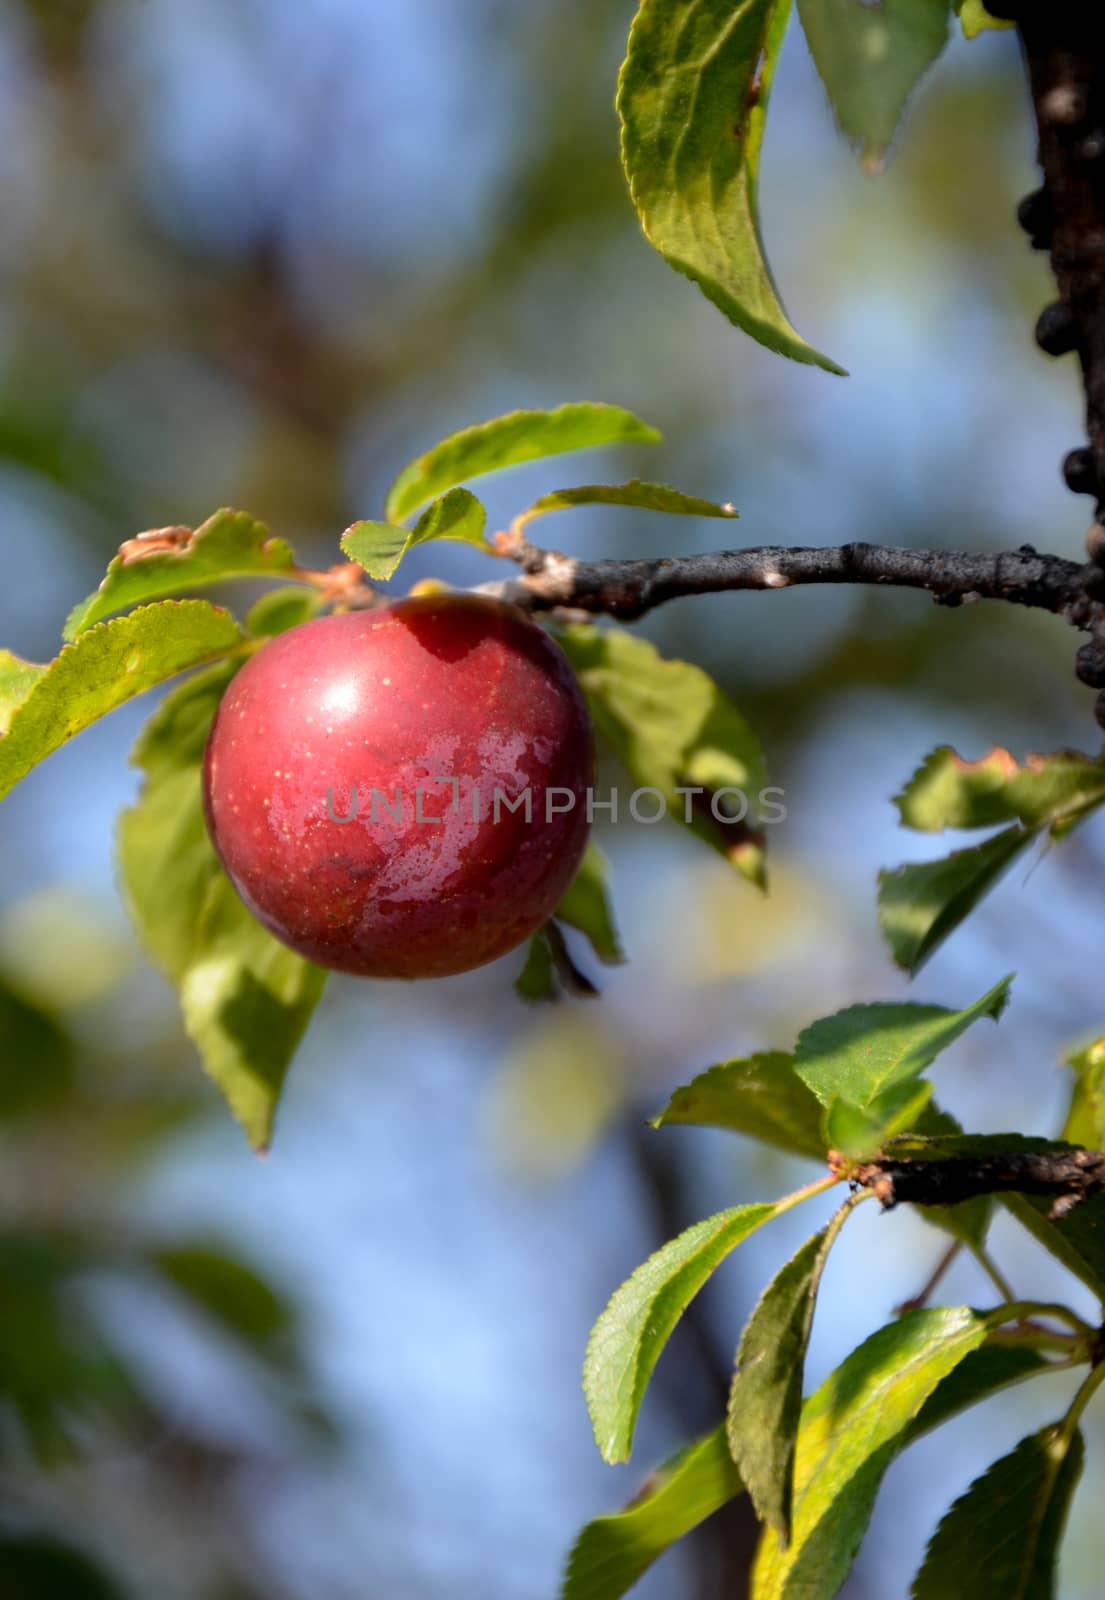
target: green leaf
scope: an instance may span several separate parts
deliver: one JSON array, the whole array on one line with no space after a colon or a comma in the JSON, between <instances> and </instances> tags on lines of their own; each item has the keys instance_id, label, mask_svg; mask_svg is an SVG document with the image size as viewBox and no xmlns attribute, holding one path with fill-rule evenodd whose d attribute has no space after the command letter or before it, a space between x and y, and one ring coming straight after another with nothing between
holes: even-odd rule
<instances>
[{"instance_id":1,"label":"green leaf","mask_svg":"<svg viewBox=\"0 0 1105 1600\"><path fill-rule=\"evenodd\" d=\"M62 651L34 683L31 691L11 715L8 730L0 740L0 799L38 763L99 718L130 699L186 669L232 652L241 642L241 633L229 613L202 600L161 602L92 629Z\"/></svg>"},{"instance_id":2,"label":"green leaf","mask_svg":"<svg viewBox=\"0 0 1105 1600\"><path fill-rule=\"evenodd\" d=\"M575 877L556 908L555 917L586 935L597 957L606 965L619 965L625 961L608 895L608 862L597 845L589 843Z\"/></svg>"},{"instance_id":3,"label":"green leaf","mask_svg":"<svg viewBox=\"0 0 1105 1600\"><path fill-rule=\"evenodd\" d=\"M781 1210L781 1203L737 1206L691 1226L648 1259L614 1295L592 1329L584 1367L584 1389L598 1447L605 1460L614 1463L629 1458L638 1411L655 1363L684 1310L724 1258L745 1238Z\"/></svg>"},{"instance_id":4,"label":"green leaf","mask_svg":"<svg viewBox=\"0 0 1105 1600\"><path fill-rule=\"evenodd\" d=\"M326 974L277 942L246 909L223 872L209 839L203 815L201 763L209 725L235 664L224 663L186 682L166 698L138 739L131 759L146 772L139 802L119 819L118 858L122 889L140 938L179 991L185 1025L208 1071L256 1148L268 1147L283 1077L320 996Z\"/></svg>"},{"instance_id":5,"label":"green leaf","mask_svg":"<svg viewBox=\"0 0 1105 1600\"><path fill-rule=\"evenodd\" d=\"M917 1077L976 1021L987 1017L997 1021L1007 1004L1011 978L1005 978L971 1007L958 1012L941 1007L912 1004L875 1004L854 1006L808 1026L800 1035L796 1049L796 1067L800 1077L826 1106L836 1097L860 1107L868 1107L884 1090Z\"/></svg>"},{"instance_id":6,"label":"green leaf","mask_svg":"<svg viewBox=\"0 0 1105 1600\"><path fill-rule=\"evenodd\" d=\"M1070 1503L1082 1471L1085 1447L1080 1433L1067 1440L1058 1424L1029 1436L975 1480L945 1515L931 1541L911 1589L911 1600L945 1600L949 1594L971 1595L972 1600L1053 1600L1059 1547Z\"/></svg>"},{"instance_id":7,"label":"green leaf","mask_svg":"<svg viewBox=\"0 0 1105 1600\"><path fill-rule=\"evenodd\" d=\"M774 1529L766 1528L753 1570L752 1600L834 1600L859 1548L884 1474L906 1442L924 1404L963 1359L979 1347L1001 1312L986 1316L963 1307L914 1310L874 1334L849 1355L804 1406L796 1447L792 1538L785 1548Z\"/></svg>"},{"instance_id":8,"label":"green leaf","mask_svg":"<svg viewBox=\"0 0 1105 1600\"><path fill-rule=\"evenodd\" d=\"M981 0L956 0L955 6L965 37L972 40L985 30L1006 29L1014 25L1011 22L997 19L988 12Z\"/></svg>"},{"instance_id":9,"label":"green leaf","mask_svg":"<svg viewBox=\"0 0 1105 1600\"><path fill-rule=\"evenodd\" d=\"M585 624L561 628L557 635L580 679L595 725L640 788L655 788L666 801L668 812L749 876L748 846L763 847L754 827L767 774L759 740L738 710L706 672L688 662L663 659L650 642L620 629L607 630Z\"/></svg>"},{"instance_id":10,"label":"green leaf","mask_svg":"<svg viewBox=\"0 0 1105 1600\"><path fill-rule=\"evenodd\" d=\"M512 522L513 529L520 531L538 517L553 512L591 504L615 505L671 514L733 519L739 516L731 504L720 504L686 494L661 484L633 480L620 485L587 485L554 490L542 496Z\"/></svg>"},{"instance_id":11,"label":"green leaf","mask_svg":"<svg viewBox=\"0 0 1105 1600\"><path fill-rule=\"evenodd\" d=\"M291 1348L297 1322L290 1306L256 1271L239 1258L228 1253L221 1240L180 1239L153 1247L148 1254L149 1263L167 1283L202 1313L248 1347L268 1356L280 1352L280 1346Z\"/></svg>"},{"instance_id":12,"label":"green leaf","mask_svg":"<svg viewBox=\"0 0 1105 1600\"><path fill-rule=\"evenodd\" d=\"M914 976L1037 837L1018 825L1000 832L982 844L954 852L939 861L906 864L879 872L878 900L880 928L895 962Z\"/></svg>"},{"instance_id":13,"label":"green leaf","mask_svg":"<svg viewBox=\"0 0 1105 1600\"><path fill-rule=\"evenodd\" d=\"M622 126L622 155L631 195L647 238L672 267L692 279L729 320L773 351L838 374L844 370L809 346L791 326L782 307L762 249L758 209L759 162L771 84L789 13L789 0L748 0L735 7L731 0L643 0L630 33L627 57L621 70L617 103Z\"/></svg>"},{"instance_id":14,"label":"green leaf","mask_svg":"<svg viewBox=\"0 0 1105 1600\"><path fill-rule=\"evenodd\" d=\"M270 591L259 598L246 613L245 630L252 636L265 638L275 636L318 616L322 608L322 599L317 589L288 586Z\"/></svg>"},{"instance_id":15,"label":"green leaf","mask_svg":"<svg viewBox=\"0 0 1105 1600\"><path fill-rule=\"evenodd\" d=\"M194 531L184 527L153 530L127 542L111 562L97 591L75 607L67 619L63 637L71 641L93 624L134 605L235 578L295 574L294 553L284 540L271 536L267 528L244 513L223 508Z\"/></svg>"},{"instance_id":16,"label":"green leaf","mask_svg":"<svg viewBox=\"0 0 1105 1600\"><path fill-rule=\"evenodd\" d=\"M1063 1140L1092 1149L1105 1149L1105 1038L1101 1038L1083 1049L1072 1054L1066 1059L1076 1076L1071 1106L1062 1134Z\"/></svg>"},{"instance_id":17,"label":"green leaf","mask_svg":"<svg viewBox=\"0 0 1105 1600\"><path fill-rule=\"evenodd\" d=\"M768 1052L717 1064L674 1092L666 1108L653 1120L653 1127L678 1124L724 1128L753 1137L788 1152L823 1161L827 1147L822 1132L822 1107L817 1099L795 1071L793 1057L780 1052Z\"/></svg>"},{"instance_id":18,"label":"green leaf","mask_svg":"<svg viewBox=\"0 0 1105 1600\"><path fill-rule=\"evenodd\" d=\"M966 761L947 745L932 752L894 800L904 825L918 831L937 832L950 828L967 830L1017 822L1030 829L1049 828L1060 831L1105 802L1105 761L1096 761L1076 752L1059 752L1046 756L1033 755L1020 767L1009 751L997 746L977 761Z\"/></svg>"},{"instance_id":19,"label":"green leaf","mask_svg":"<svg viewBox=\"0 0 1105 1600\"><path fill-rule=\"evenodd\" d=\"M81 1600L125 1600L125 1592L106 1570L77 1548L48 1535L2 1530L0 1534L0 1595L5 1600L65 1600L79 1596Z\"/></svg>"},{"instance_id":20,"label":"green leaf","mask_svg":"<svg viewBox=\"0 0 1105 1600\"><path fill-rule=\"evenodd\" d=\"M560 1600L615 1600L626 1593L671 1545L694 1529L741 1491L741 1480L728 1450L724 1429L719 1427L684 1450L651 1474L642 1494L621 1512L593 1519L580 1533L569 1556Z\"/></svg>"},{"instance_id":21,"label":"green leaf","mask_svg":"<svg viewBox=\"0 0 1105 1600\"><path fill-rule=\"evenodd\" d=\"M469 543L487 551L491 548L485 540L486 511L481 502L466 489L454 488L430 505L411 532L393 524L373 521L359 521L347 529L341 540L341 548L346 555L361 566L372 579L384 582L392 577L406 553L416 545L443 539Z\"/></svg>"},{"instance_id":22,"label":"green leaf","mask_svg":"<svg viewBox=\"0 0 1105 1600\"><path fill-rule=\"evenodd\" d=\"M948 0L883 0L875 6L851 0L798 0L798 10L811 52L843 134L860 149L864 165L870 170L878 169L892 141L907 100L925 71L941 53L948 39Z\"/></svg>"},{"instance_id":23,"label":"green leaf","mask_svg":"<svg viewBox=\"0 0 1105 1600\"><path fill-rule=\"evenodd\" d=\"M1105 1196L1100 1195L1080 1204L1058 1220L1051 1220L1049 1214L1051 1202L1043 1197L1010 1193L1002 1197L1003 1204L1046 1250L1086 1284L1105 1302Z\"/></svg>"},{"instance_id":24,"label":"green leaf","mask_svg":"<svg viewBox=\"0 0 1105 1600\"><path fill-rule=\"evenodd\" d=\"M444 491L476 477L536 459L584 448L631 442L657 443L661 434L632 414L618 406L578 401L550 410L519 410L454 433L406 466L395 480L387 496L385 512L388 521L399 522Z\"/></svg>"},{"instance_id":25,"label":"green leaf","mask_svg":"<svg viewBox=\"0 0 1105 1600\"><path fill-rule=\"evenodd\" d=\"M622 1513L595 1519L584 1528L573 1549L561 1600L618 1600L663 1552L740 1492L743 1484L729 1454L724 1425L719 1427L658 1470L659 1486L631 1503ZM1046 1358L1026 1346L985 1345L966 1356L926 1401L905 1437L907 1444L1000 1389L1048 1370Z\"/></svg>"},{"instance_id":26,"label":"green leaf","mask_svg":"<svg viewBox=\"0 0 1105 1600\"><path fill-rule=\"evenodd\" d=\"M551 1001L558 997L558 990L555 967L549 942L543 930L539 930L528 942L526 959L523 968L514 981L514 988L519 997L528 1002Z\"/></svg>"},{"instance_id":27,"label":"green leaf","mask_svg":"<svg viewBox=\"0 0 1105 1600\"><path fill-rule=\"evenodd\" d=\"M863 1107L839 1099L833 1099L826 1110L824 1120L826 1146L856 1160L868 1159L878 1152L889 1138L914 1127L927 1109L935 1087L927 1080L911 1079L891 1085Z\"/></svg>"},{"instance_id":28,"label":"green leaf","mask_svg":"<svg viewBox=\"0 0 1105 1600\"><path fill-rule=\"evenodd\" d=\"M810 1238L775 1276L761 1298L742 1334L727 1409L727 1435L731 1452L760 1519L775 1528L785 1545L790 1536L795 1448L801 1413L804 1366L820 1282L831 1248L853 1205L845 1204L827 1227Z\"/></svg>"},{"instance_id":29,"label":"green leaf","mask_svg":"<svg viewBox=\"0 0 1105 1600\"><path fill-rule=\"evenodd\" d=\"M28 697L37 682L47 670L45 666L26 661L5 649L0 649L0 736L6 733L14 712Z\"/></svg>"},{"instance_id":30,"label":"green leaf","mask_svg":"<svg viewBox=\"0 0 1105 1600\"><path fill-rule=\"evenodd\" d=\"M37 1112L63 1101L71 1089L74 1078L74 1052L71 1038L55 1017L19 993L0 976L0 1119Z\"/></svg>"}]
</instances>

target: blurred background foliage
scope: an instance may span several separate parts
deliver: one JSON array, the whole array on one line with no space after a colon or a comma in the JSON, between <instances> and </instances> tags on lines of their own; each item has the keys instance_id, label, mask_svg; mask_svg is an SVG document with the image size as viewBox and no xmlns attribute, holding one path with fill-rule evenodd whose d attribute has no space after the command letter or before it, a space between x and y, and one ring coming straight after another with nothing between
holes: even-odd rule
<instances>
[{"instance_id":1,"label":"blurred background foliage","mask_svg":"<svg viewBox=\"0 0 1105 1600\"><path fill-rule=\"evenodd\" d=\"M874 871L945 843L899 836L888 797L935 743L1028 750L1097 743L1087 694L1072 683L1070 638L1053 620L996 607L947 612L915 595L813 590L686 601L642 625L662 647L711 669L757 725L789 814L771 835L773 895L766 900L675 828L603 827L628 965L602 975L603 999L529 1011L510 991L515 963L422 988L335 983L293 1070L272 1157L251 1157L195 1066L166 991L133 949L112 889L111 820L136 787L125 757L145 708L128 706L31 775L0 812L0 1597L319 1600L548 1597L578 1523L628 1498L651 1463L719 1413L739 1324L775 1265L811 1224L786 1219L748 1243L682 1326L651 1394L631 1469L605 1469L594 1452L577 1380L587 1329L613 1287L661 1240L712 1208L777 1192L803 1169L761 1147L695 1130L647 1130L668 1089L714 1059L791 1041L803 1022L846 1003L907 992L878 944ZM795 323L854 374L845 381L786 364L736 334L642 242L619 175L612 88L633 6L626 0L189 0L0 0L0 641L32 659L55 654L64 615L133 532L242 505L322 565L353 518L377 515L393 471L444 432L512 407L591 397L629 405L666 431L659 452L522 470L490 486L494 525L556 483L640 472L737 505L744 519L727 536L752 543L866 539L994 549L1031 542L1077 556L1086 513L1061 487L1057 464L1082 433L1074 371L1036 356L1030 330L1049 281L1012 221L1016 199L1034 183L1028 112L1012 37L955 43L917 99L886 174L869 179L837 136L800 36L787 41L769 124L762 189L768 247ZM1105 1024L1097 955L1105 844L1099 823L1003 886L925 971L918 995L960 1006L1012 968L1021 973L1001 1032L975 1030L941 1071L940 1099L975 1129L1054 1130L1068 1094L1062 1049ZM936 1517L980 1469L1055 1409L1050 1380L955 1425L895 1467L847 1596L900 1597ZM921 1283L943 1245L919 1220L861 1211L829 1273L811 1354L814 1381ZM740 1595L751 1529L737 1510L667 1557L639 1590L651 1599ZM717 527L601 510L558 519L554 537L571 551L634 555L710 547ZM1105 1480L1097 1434L1064 1565L1064 1597L1096 1595L1093 1507ZM402 573L471 583L493 575L474 551L440 546L413 554ZM999 1224L994 1248L1022 1294L1057 1287L1032 1246ZM955 1268L946 1294L985 1300L978 1277Z\"/></svg>"}]
</instances>

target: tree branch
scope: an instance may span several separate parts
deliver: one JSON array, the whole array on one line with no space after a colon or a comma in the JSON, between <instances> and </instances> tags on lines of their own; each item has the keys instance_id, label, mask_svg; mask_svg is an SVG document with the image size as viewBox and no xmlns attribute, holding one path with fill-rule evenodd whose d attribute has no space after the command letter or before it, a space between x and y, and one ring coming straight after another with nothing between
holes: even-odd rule
<instances>
[{"instance_id":1,"label":"tree branch","mask_svg":"<svg viewBox=\"0 0 1105 1600\"><path fill-rule=\"evenodd\" d=\"M981 554L857 544L834 547L762 547L659 559L585 562L534 546L524 539L508 539L499 548L521 565L524 576L512 582L484 585L483 589L531 610L566 608L631 620L674 598L737 590L775 590L803 584L868 584L924 590L942 604L952 606L981 598L995 599L1053 612L1081 629L1092 626L1102 608L1086 594L1086 576L1097 569L1024 546L1018 551Z\"/></svg>"},{"instance_id":2,"label":"tree branch","mask_svg":"<svg viewBox=\"0 0 1105 1600\"><path fill-rule=\"evenodd\" d=\"M873 1191L886 1211L902 1203L930 1206L952 1205L980 1195L1011 1192L1055 1197L1050 1216L1056 1220L1079 1204L1105 1191L1105 1153L1074 1150L1048 1153L1010 1152L984 1156L928 1159L902 1159L882 1158L847 1169L849 1180ZM844 1162L830 1158L830 1164L845 1170Z\"/></svg>"},{"instance_id":3,"label":"tree branch","mask_svg":"<svg viewBox=\"0 0 1105 1600\"><path fill-rule=\"evenodd\" d=\"M1048 249L1059 292L1058 300L1044 309L1036 325L1036 339L1043 351L1057 356L1076 351L1081 362L1089 446L1072 451L1064 462L1064 475L1071 490L1096 497L1098 523L1105 521L1105 22L1099 6L1079 0L1011 0L990 8L1017 21L1039 134L1038 155L1044 186L1023 202L1018 215L1036 248Z\"/></svg>"}]
</instances>

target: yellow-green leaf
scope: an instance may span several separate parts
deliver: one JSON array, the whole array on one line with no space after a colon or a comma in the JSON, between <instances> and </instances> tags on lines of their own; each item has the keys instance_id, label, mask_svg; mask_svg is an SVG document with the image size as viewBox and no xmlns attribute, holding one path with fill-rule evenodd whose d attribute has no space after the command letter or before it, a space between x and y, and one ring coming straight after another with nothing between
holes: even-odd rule
<instances>
[{"instance_id":1,"label":"yellow-green leaf","mask_svg":"<svg viewBox=\"0 0 1105 1600\"><path fill-rule=\"evenodd\" d=\"M630 33L627 57L621 70L617 103L622 125L622 155L631 195L647 238L673 268L691 278L730 321L773 351L839 374L844 370L808 345L791 326L781 305L761 244L758 205L759 163L771 84L789 15L789 0L643 0Z\"/></svg>"},{"instance_id":2,"label":"yellow-green leaf","mask_svg":"<svg viewBox=\"0 0 1105 1600\"><path fill-rule=\"evenodd\" d=\"M229 654L241 644L241 630L226 611L200 600L162 602L147 606L81 634L36 678L30 692L10 715L7 732L0 738L0 799L38 763L83 729L125 702L186 669Z\"/></svg>"},{"instance_id":3,"label":"yellow-green leaf","mask_svg":"<svg viewBox=\"0 0 1105 1600\"><path fill-rule=\"evenodd\" d=\"M295 574L295 558L288 544L245 513L222 508L195 530L182 527L153 530L127 542L113 559L97 591L75 607L67 619L64 636L69 641L95 623L135 605L230 579Z\"/></svg>"},{"instance_id":4,"label":"yellow-green leaf","mask_svg":"<svg viewBox=\"0 0 1105 1600\"><path fill-rule=\"evenodd\" d=\"M537 459L584 448L628 442L658 442L660 434L627 410L611 405L578 401L550 410L518 410L451 435L405 467L389 489L385 510L388 521L401 522L411 513L449 489L481 475Z\"/></svg>"},{"instance_id":5,"label":"yellow-green leaf","mask_svg":"<svg viewBox=\"0 0 1105 1600\"><path fill-rule=\"evenodd\" d=\"M346 555L361 566L376 581L385 581L393 576L405 554L416 545L442 539L466 542L489 550L484 535L486 514L482 503L466 490L454 488L432 503L411 532L392 523L363 520L353 524L342 537L341 548Z\"/></svg>"}]
</instances>

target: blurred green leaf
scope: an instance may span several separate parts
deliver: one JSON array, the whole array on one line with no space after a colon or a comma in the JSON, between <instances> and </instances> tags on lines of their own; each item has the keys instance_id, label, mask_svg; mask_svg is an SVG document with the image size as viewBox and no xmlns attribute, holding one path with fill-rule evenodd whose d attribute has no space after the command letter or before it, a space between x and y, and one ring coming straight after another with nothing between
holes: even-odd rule
<instances>
[{"instance_id":1,"label":"blurred green leaf","mask_svg":"<svg viewBox=\"0 0 1105 1600\"><path fill-rule=\"evenodd\" d=\"M117 855L123 892L141 940L178 989L186 1028L204 1063L255 1147L268 1147L277 1103L289 1063L321 994L326 974L277 942L244 906L221 868L207 834L202 805L201 761L207 732L233 668L224 664L182 685L165 699L138 739L131 759L146 772L139 801L120 818Z\"/></svg>"},{"instance_id":2,"label":"blurred green leaf","mask_svg":"<svg viewBox=\"0 0 1105 1600\"><path fill-rule=\"evenodd\" d=\"M878 901L880 928L895 962L914 976L1037 837L1018 825L1001 832L979 845L959 850L938 861L905 864L878 873Z\"/></svg>"},{"instance_id":3,"label":"blurred green leaf","mask_svg":"<svg viewBox=\"0 0 1105 1600\"><path fill-rule=\"evenodd\" d=\"M884 1090L917 1077L976 1021L987 1017L997 1021L1007 1004L1011 978L1005 978L971 1007L958 1012L941 1007L912 1004L874 1004L854 1006L812 1024L800 1034L795 1056L798 1074L824 1105L837 1097L855 1106L869 1107Z\"/></svg>"},{"instance_id":4,"label":"blurred green leaf","mask_svg":"<svg viewBox=\"0 0 1105 1600\"><path fill-rule=\"evenodd\" d=\"M826 1147L822 1132L822 1106L795 1070L793 1057L780 1052L767 1052L715 1065L684 1086L675 1090L666 1108L653 1120L653 1127L678 1124L727 1128L792 1153L823 1161Z\"/></svg>"},{"instance_id":5,"label":"blurred green leaf","mask_svg":"<svg viewBox=\"0 0 1105 1600\"><path fill-rule=\"evenodd\" d=\"M63 1101L73 1082L74 1050L70 1036L55 1018L17 993L0 976L0 1118L22 1115Z\"/></svg>"},{"instance_id":6,"label":"blurred green leaf","mask_svg":"<svg viewBox=\"0 0 1105 1600\"><path fill-rule=\"evenodd\" d=\"M751 840L761 849L755 829L760 797L766 783L766 768L759 740L737 708L703 670L683 660L664 660L650 642L621 629L603 629L587 624L563 627L556 634L581 680L596 727L640 788L655 788L665 800L669 813L748 875L753 869L744 850ZM722 802L728 792L745 815L738 820Z\"/></svg>"},{"instance_id":7,"label":"blurred green leaf","mask_svg":"<svg viewBox=\"0 0 1105 1600\"><path fill-rule=\"evenodd\" d=\"M148 1258L154 1269L182 1296L246 1346L270 1357L281 1344L290 1350L296 1327L296 1318L289 1304L250 1266L232 1254L219 1240L190 1239L161 1244L151 1249Z\"/></svg>"},{"instance_id":8,"label":"blurred green leaf","mask_svg":"<svg viewBox=\"0 0 1105 1600\"><path fill-rule=\"evenodd\" d=\"M785 1548L774 1529L765 1529L753 1571L751 1600L834 1600L861 1544L881 1481L892 1460L909 1440L911 1427L924 1404L962 1360L979 1347L1001 1311L985 1316L964 1307L915 1310L877 1331L847 1357L805 1404L797 1441L792 1539Z\"/></svg>"},{"instance_id":9,"label":"blurred green leaf","mask_svg":"<svg viewBox=\"0 0 1105 1600\"><path fill-rule=\"evenodd\" d=\"M728 1402L726 1427L729 1448L761 1521L775 1528L785 1545L790 1537L795 1449L801 1413L804 1367L818 1290L830 1250L851 1207L846 1204L829 1225L810 1238L778 1272L761 1297L742 1334Z\"/></svg>"},{"instance_id":10,"label":"blurred green leaf","mask_svg":"<svg viewBox=\"0 0 1105 1600\"><path fill-rule=\"evenodd\" d=\"M581 1531L569 1556L560 1600L616 1600L630 1589L663 1552L740 1492L742 1484L728 1449L724 1429L720 1427L683 1450L651 1474L641 1494L621 1512L596 1518Z\"/></svg>"},{"instance_id":11,"label":"blurred green leaf","mask_svg":"<svg viewBox=\"0 0 1105 1600\"><path fill-rule=\"evenodd\" d=\"M575 877L556 908L555 916L585 935L599 959L606 965L619 965L625 961L608 895L608 862L597 845L589 843Z\"/></svg>"},{"instance_id":12,"label":"blurred green leaf","mask_svg":"<svg viewBox=\"0 0 1105 1600\"><path fill-rule=\"evenodd\" d=\"M771 84L789 13L789 0L749 0L735 8L731 0L642 0L630 33L627 57L619 78L618 109L622 125L622 155L631 195L647 238L673 268L691 278L730 321L775 352L838 373L844 370L804 342L786 318L763 253L758 216L759 161Z\"/></svg>"},{"instance_id":13,"label":"blurred green leaf","mask_svg":"<svg viewBox=\"0 0 1105 1600\"><path fill-rule=\"evenodd\" d=\"M1080 1432L1067 1440L1058 1424L1024 1438L1013 1451L990 1466L953 1505L938 1526L911 1588L911 1600L945 1600L949 1594L969 1594L973 1600L1053 1600L1059 1547L1071 1501L1083 1468L1084 1444Z\"/></svg>"},{"instance_id":14,"label":"blurred green leaf","mask_svg":"<svg viewBox=\"0 0 1105 1600\"><path fill-rule=\"evenodd\" d=\"M132 606L234 578L253 577L296 572L293 552L285 541L270 535L268 529L244 513L223 508L194 530L182 527L153 530L127 542L113 559L97 591L73 608L66 622L63 637L70 642L91 625Z\"/></svg>"},{"instance_id":15,"label":"blurred green leaf","mask_svg":"<svg viewBox=\"0 0 1105 1600\"><path fill-rule=\"evenodd\" d=\"M0 1535L0 1600L125 1600L124 1592L104 1570L83 1553L49 1536L34 1534Z\"/></svg>"},{"instance_id":16,"label":"blurred green leaf","mask_svg":"<svg viewBox=\"0 0 1105 1600\"><path fill-rule=\"evenodd\" d=\"M881 0L876 6L851 0L798 0L798 10L811 52L843 134L860 149L865 167L877 169L892 141L907 100L925 71L940 55L948 39L949 0Z\"/></svg>"},{"instance_id":17,"label":"blurred green leaf","mask_svg":"<svg viewBox=\"0 0 1105 1600\"><path fill-rule=\"evenodd\" d=\"M739 515L730 504L719 504L680 492L664 485L634 480L620 485L587 485L555 490L542 496L514 520L512 526L520 531L537 518L549 513L586 505L614 505L670 514L734 519Z\"/></svg>"},{"instance_id":18,"label":"blurred green leaf","mask_svg":"<svg viewBox=\"0 0 1105 1600\"><path fill-rule=\"evenodd\" d=\"M410 532L394 524L363 520L355 523L342 535L341 548L349 559L359 564L372 580L385 581L392 577L405 554L416 545L443 539L469 543L490 551L485 538L486 513L482 503L466 489L454 488L430 505Z\"/></svg>"},{"instance_id":19,"label":"blurred green leaf","mask_svg":"<svg viewBox=\"0 0 1105 1600\"><path fill-rule=\"evenodd\" d=\"M611 1463L628 1459L639 1408L655 1363L684 1310L721 1262L747 1236L779 1212L780 1204L753 1204L732 1208L691 1226L656 1252L618 1289L592 1329L584 1367L584 1389L598 1447L604 1459Z\"/></svg>"},{"instance_id":20,"label":"blurred green leaf","mask_svg":"<svg viewBox=\"0 0 1105 1600\"><path fill-rule=\"evenodd\" d=\"M0 649L0 736L6 733L14 712L27 698L37 682L47 670L45 666L26 661L5 649Z\"/></svg>"},{"instance_id":21,"label":"blurred green leaf","mask_svg":"<svg viewBox=\"0 0 1105 1600\"><path fill-rule=\"evenodd\" d=\"M949 746L931 752L894 801L904 825L918 831L937 832L950 828L967 830L1017 822L1030 829L1061 828L1105 802L1105 761L1096 761L1076 752L1060 752L1045 756L1032 756L1020 767L1009 751L997 746L977 761L966 761Z\"/></svg>"},{"instance_id":22,"label":"blurred green leaf","mask_svg":"<svg viewBox=\"0 0 1105 1600\"><path fill-rule=\"evenodd\" d=\"M552 410L520 410L465 429L449 437L406 466L389 489L385 511L388 521L398 522L445 491L478 476L540 458L584 448L628 442L658 442L660 434L631 413L611 404L581 402L566 404Z\"/></svg>"},{"instance_id":23,"label":"blurred green leaf","mask_svg":"<svg viewBox=\"0 0 1105 1600\"><path fill-rule=\"evenodd\" d=\"M12 714L7 732L0 739L0 799L39 762L80 731L121 704L186 669L230 653L240 644L242 636L230 614L201 600L161 602L94 628L66 647L37 680L29 695Z\"/></svg>"},{"instance_id":24,"label":"blurred green leaf","mask_svg":"<svg viewBox=\"0 0 1105 1600\"><path fill-rule=\"evenodd\" d=\"M256 637L272 637L312 619L321 613L322 601L317 588L297 587L289 585L270 591L259 598L248 610L244 623L247 633Z\"/></svg>"}]
</instances>

